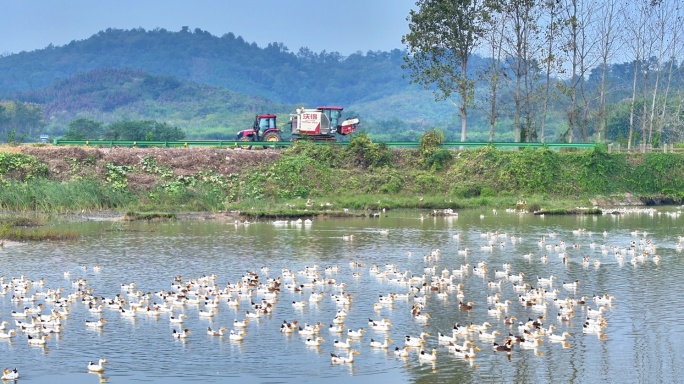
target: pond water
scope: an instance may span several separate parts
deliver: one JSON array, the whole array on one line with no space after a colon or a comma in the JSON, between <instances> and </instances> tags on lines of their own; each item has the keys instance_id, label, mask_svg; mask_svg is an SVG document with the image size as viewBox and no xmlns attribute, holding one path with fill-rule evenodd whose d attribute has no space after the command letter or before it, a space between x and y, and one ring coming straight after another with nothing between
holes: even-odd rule
<instances>
[{"instance_id":1,"label":"pond water","mask_svg":"<svg viewBox=\"0 0 684 384\"><path fill-rule=\"evenodd\" d=\"M589 216L549 216L473 210L461 211L459 217L420 218L425 211L392 211L378 219L321 219L309 225L276 226L267 222L236 226L226 222L184 221L157 223L130 223L92 222L63 224L85 235L74 242L47 242L0 249L0 273L10 278L26 274L30 280L46 279L45 286L34 288L31 292L63 287L63 297L77 289L69 282L84 277L95 296L111 298L122 293L120 285L135 282L142 292L171 291L174 277L193 278L216 273L219 288L238 281L245 271L271 267L268 275L258 271L262 281L280 276L282 268L298 271L317 264L322 275L348 284L345 291L354 296L345 323L351 329L362 327L368 331L354 346L359 352L353 364L331 365L330 352L339 353L331 344L342 337L323 328L320 335L325 340L320 347L306 347L304 335L279 333L282 320L331 324L338 307L327 295L318 304L309 302L309 291L297 293L283 289L273 311L247 325L243 342L206 335L207 327L232 329L233 319L243 320L250 300L243 300L239 308L228 307L223 299L214 318L199 318L200 305L186 305L174 313L188 315L182 326L192 332L185 341L174 339L168 313L155 318L139 314L133 319L121 317L115 310L105 309L101 316L108 321L102 330L86 329L84 321L99 318L80 303L74 302L61 334L53 334L45 347L30 346L21 331L10 340L0 339L0 366L20 369L20 382L82 383L179 382L346 382L353 378L355 382L520 382L678 382L684 375L681 357L684 353L684 312L680 309L684 263L677 249L678 235L684 235L679 217L667 214L678 208L659 207L658 212ZM475 267L479 261L487 261L489 269L485 278L470 274L452 279L454 284L463 283L464 301L476 303L470 311L460 309L455 291L445 299L430 291L425 310L431 317L426 323L411 316L412 300L400 300L378 312L373 307L381 294L408 292L408 287L390 283L369 273L370 265L396 264L397 269L421 276L426 266L455 269L466 263ZM517 326L504 325L503 316L514 316L523 322L545 313L544 328L555 324L554 335L569 332L568 346L550 342L546 336L537 350L515 347L511 354L493 351L492 342L473 334L468 338L481 349L475 359L456 358L437 338L438 331L450 335L453 325L489 322L502 336L520 333ZM568 322L557 321L557 308L550 298L546 313L522 306L509 280L498 289L487 286L506 262L511 264L513 274L524 272L526 282L537 288L537 277L557 276L553 288L559 290L558 298L590 296L588 304L575 306L575 317ZM602 255L600 244L628 247L643 236L632 236L631 231L648 231L647 238L658 246L659 265L649 257L643 262L617 261L613 251ZM617 298L604 314L607 325L603 337L581 332L588 308L599 308L590 297L607 293ZM438 349L436 362L420 363L414 348L409 358L394 357L394 346L404 346L404 335L416 336L427 331L426 350ZM512 303L502 317L488 315L487 296L497 293ZM26 305L11 302L12 291L0 299L0 318L15 325L10 312ZM546 245L567 241L568 265L562 263L557 251L538 246L538 240L546 234ZM86 373L87 363L104 357L110 362L103 375ZM389 332L373 331L368 325L368 319L388 318L394 324ZM492 251L480 249L489 242L482 234L497 231L510 235L498 238ZM382 340L387 336L394 340L388 351L370 349L370 339ZM438 248L441 252L438 260L426 262L423 257ZM582 258L600 259L600 267L582 265ZM562 282L581 281L576 290L563 289ZM342 266L336 274L323 274L323 268L333 265ZM308 301L304 309L293 308L291 301ZM330 293L341 292L328 285L316 290ZM351 268L351 260L366 264L361 268ZM456 251L467 248L472 251L466 256ZM103 270L95 273L91 267L100 264ZM513 245L510 236L523 237ZM587 229L581 235L572 232L579 228ZM43 314L53 307L47 302ZM262 300L255 292L252 301ZM548 254L547 264L539 258ZM354 234L352 242L343 238Z\"/></svg>"}]
</instances>

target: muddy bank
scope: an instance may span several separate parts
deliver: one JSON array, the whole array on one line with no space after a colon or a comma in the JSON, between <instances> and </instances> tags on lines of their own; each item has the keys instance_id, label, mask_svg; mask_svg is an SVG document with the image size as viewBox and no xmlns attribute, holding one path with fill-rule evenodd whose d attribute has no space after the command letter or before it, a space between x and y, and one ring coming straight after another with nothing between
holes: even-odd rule
<instances>
[{"instance_id":1,"label":"muddy bank","mask_svg":"<svg viewBox=\"0 0 684 384\"><path fill-rule=\"evenodd\" d=\"M171 169L174 176L187 176L194 175L201 171L211 171L225 175L236 174L242 172L246 169L254 169L263 164L274 163L282 156L279 150L256 150L197 148L94 148L84 147L68 146L66 147L22 147L20 152L34 156L48 166L50 178L62 181L69 181L75 176L101 178L106 171L106 164L111 163L118 166L140 166L143 160L149 156L154 157L157 167ZM135 189L139 188L150 189L160 182L160 174L153 172L136 172L127 174L129 188Z\"/></svg>"}]
</instances>

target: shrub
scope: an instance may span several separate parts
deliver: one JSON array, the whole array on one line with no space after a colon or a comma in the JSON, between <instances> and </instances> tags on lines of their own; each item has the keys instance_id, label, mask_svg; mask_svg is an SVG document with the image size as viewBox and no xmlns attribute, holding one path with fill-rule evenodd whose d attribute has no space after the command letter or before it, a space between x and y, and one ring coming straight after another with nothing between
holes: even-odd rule
<instances>
[{"instance_id":1,"label":"shrub","mask_svg":"<svg viewBox=\"0 0 684 384\"><path fill-rule=\"evenodd\" d=\"M482 197L496 197L497 195L497 191L491 188L482 188L480 195Z\"/></svg>"},{"instance_id":2,"label":"shrub","mask_svg":"<svg viewBox=\"0 0 684 384\"><path fill-rule=\"evenodd\" d=\"M359 132L358 136L351 138L350 143L347 147L345 153L351 158L355 165L360 165L366 168L371 167L379 167L391 165L392 160L392 152L384 143L380 144L373 143L369 136L362 132Z\"/></svg>"}]
</instances>

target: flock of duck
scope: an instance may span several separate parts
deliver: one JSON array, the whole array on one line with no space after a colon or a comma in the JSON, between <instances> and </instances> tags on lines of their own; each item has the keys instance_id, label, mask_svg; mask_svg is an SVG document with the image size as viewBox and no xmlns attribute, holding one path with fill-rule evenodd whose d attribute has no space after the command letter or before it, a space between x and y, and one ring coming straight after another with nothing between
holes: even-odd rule
<instances>
[{"instance_id":1,"label":"flock of duck","mask_svg":"<svg viewBox=\"0 0 684 384\"><path fill-rule=\"evenodd\" d=\"M398 268L396 264L374 265L351 261L346 269L338 265L323 267L307 266L297 272L284 267L272 278L269 266L244 273L238 281L221 285L216 275L185 279L181 276L174 278L169 290L144 293L132 282L121 285L121 292L106 297L92 289L83 277L71 280L71 272L65 272L64 277L70 280L72 289L65 297L63 288L45 289L45 279L32 280L25 276L9 279L0 276L0 295L11 295L11 301L22 308L10 312L15 326L5 320L0 326L0 338L9 339L21 333L29 345L41 347L49 343L50 335L63 331L73 306L82 304L95 319L80 325L87 328L104 328L109 316L158 318L164 316L174 327L168 336L185 341L193 332L183 326L187 307L198 307L197 317L208 318L216 316L222 307L232 307L240 316L233 321L232 329L207 327L206 334L213 337L225 337L234 342L251 343L247 330L262 318L269 322L280 306L285 305L300 309L330 301L335 307L335 316L312 324L302 323L295 319L276 321L282 334L300 334L303 344L312 347L331 347L330 360L333 364L351 364L360 352L353 346L366 344L372 349L393 349L396 357L406 359L413 355L421 362L435 362L440 348L458 358L473 360L484 345L496 352L511 354L516 348L533 350L538 357L544 354L537 351L545 340L569 348L569 324L581 319L583 333L604 338L608 323L603 314L616 298L605 292L594 292L591 297L580 293L581 281L558 282L555 276L528 278L523 272L514 272L511 262L494 267L486 261L440 269L441 251L435 250L423 256L423 272L415 275L411 270ZM437 332L437 343L429 342L427 330L417 335L402 335L402 343L391 340L392 320L382 314L400 302L407 302L410 316L418 323L427 326L431 318L428 312L432 305L457 306L460 311L468 312L479 306L486 306L488 318L478 323L454 324L452 329ZM367 320L368 328L375 333L369 341L365 341L367 331L363 328L347 328L348 319L355 317L354 296L346 291L347 284L340 279L358 279L365 274L371 275L388 288L388 293L379 296L373 306L376 318ZM633 231L634 240L623 246L589 243L588 247L603 255L612 255L619 262L642 263L649 259L658 263L657 246L650 241L646 232ZM549 263L554 251L565 266L572 262L568 253L583 246L556 239L556 233L550 233L536 240L542 255L527 254L511 257L520 261ZM523 242L522 238L503 233L481 233L484 243L479 250L485 254ZM467 298L463 289L465 280L478 278L487 291ZM83 368L93 372L103 372L107 360L99 359ZM583 267L600 268L602 255L593 260L587 257L580 259ZM608 236L579 229L573 231L574 237ZM2 379L17 379L18 369L4 369ZM466 263L473 252L466 248L457 250ZM501 295L508 291L518 299L516 304ZM523 313L528 320L518 320L512 312ZM333 340L327 343L323 337L324 329ZM104 272L99 264L91 269L97 273ZM460 242L461 233L452 236ZM344 240L354 241L353 234ZM434 295L438 300L427 300Z\"/></svg>"}]
</instances>

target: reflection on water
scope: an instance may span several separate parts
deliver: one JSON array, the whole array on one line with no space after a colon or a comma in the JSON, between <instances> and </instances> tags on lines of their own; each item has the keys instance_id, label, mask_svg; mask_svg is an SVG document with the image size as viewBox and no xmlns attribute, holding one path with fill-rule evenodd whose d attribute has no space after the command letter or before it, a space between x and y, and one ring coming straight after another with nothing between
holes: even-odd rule
<instances>
[{"instance_id":1,"label":"reflection on water","mask_svg":"<svg viewBox=\"0 0 684 384\"><path fill-rule=\"evenodd\" d=\"M184 327L194 332L185 340L173 339L169 316L125 318L106 308L102 314L91 314L83 305L75 303L61 333L52 337L45 347L29 347L23 334L0 342L0 366L20 368L21 382L115 383L144 381L259 382L347 382L352 375L356 381L439 382L677 382L684 373L679 361L684 351L680 336L684 330L684 315L673 303L680 302L683 291L679 283L684 267L676 248L680 219L665 215L545 216L466 211L457 218L419 218L424 211L397 211L379 219L335 219L314 221L311 226L275 226L265 223L244 226L215 222L130 223L123 226L127 231L111 231L111 223L95 222L68 225L87 234L73 243L40 243L0 249L1 273L11 278L26 274L33 280L46 278L45 290L64 286L64 296L75 289L62 274L71 270L70 281L85 277L97 297L121 294L120 284L133 282L144 292L170 291L174 276L189 278L216 273L219 286L238 281L245 271L270 266L268 277L279 277L281 267L299 271L308 265L341 265L341 271L331 276L348 284L346 291L355 296L345 323L351 329L365 327L368 331L355 347L360 352L353 365L331 365L332 341L341 337L322 330L324 341L320 347L304 346L305 336L280 334L282 320L330 324L338 307L327 297L302 309L292 308L291 301L308 300L309 293L282 292L273 312L247 324L245 341L238 342L206 335L206 327L232 329L233 319L243 320L249 300L243 300L239 308L228 307L222 299L217 317L199 318L199 306L186 305ZM618 298L604 315L608 323L605 339L581 333L585 309L576 308L575 319L563 324L556 320L556 307L550 302L545 325L556 324L556 334L570 332L569 347L546 340L535 350L514 349L511 355L492 351L492 342L474 336L470 339L482 350L474 360L458 359L437 343L437 331L450 335L453 325L488 322L503 335L519 333L516 325L503 325L503 317L488 316L486 296L497 292L512 303L504 314L524 321L542 314L521 306L510 282L503 282L501 289L486 286L503 263L512 263L512 273L524 272L525 281L537 287L536 276L558 276L554 287L560 289L559 298L608 293ZM451 270L467 263L474 265L485 259L491 268L485 278L469 275L461 279L466 301L476 302L472 311L459 310L455 293L444 299L431 293L425 310L432 316L426 323L410 317L411 301L399 300L378 312L372 308L379 295L407 292L407 288L393 285L368 273L368 266L392 263L419 276L427 265ZM611 254L602 256L600 247L590 248L589 243L628 246L634 230L647 231L663 259L659 265L651 261L619 264ZM416 335L427 331L427 350L438 349L438 361L421 363L413 350L409 358L394 357L394 345L403 346L404 335ZM480 248L488 242L479 234L496 230L522 237L522 241L485 251ZM556 232L557 238L547 238L547 244L567 240L569 264L563 265L555 252L538 247L537 240L547 233ZM11 292L0 298L1 318L15 324L8 314L25 306L10 301ZM370 331L367 319L389 318L393 325L389 332ZM105 357L110 363L102 376L86 372L87 363ZM383 340L387 336L395 341L388 351L370 349L370 339ZM358 279L351 276L350 260L366 263ZM85 328L84 320L108 319L103 329ZM422 256L439 247L442 257L433 263L426 263ZM581 281L577 291L563 289L560 282ZM581 265L583 256L602 261L599 267ZM585 228L594 235L574 235L572 229ZM459 255L457 249L471 248L469 256ZM542 254L549 254L548 264L539 261ZM97 263L103 267L99 274L91 270ZM342 238L353 233L353 242Z\"/></svg>"}]
</instances>

